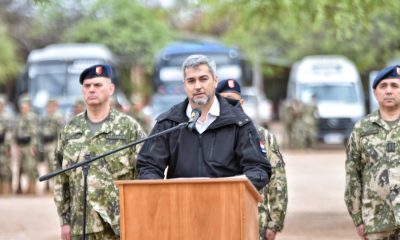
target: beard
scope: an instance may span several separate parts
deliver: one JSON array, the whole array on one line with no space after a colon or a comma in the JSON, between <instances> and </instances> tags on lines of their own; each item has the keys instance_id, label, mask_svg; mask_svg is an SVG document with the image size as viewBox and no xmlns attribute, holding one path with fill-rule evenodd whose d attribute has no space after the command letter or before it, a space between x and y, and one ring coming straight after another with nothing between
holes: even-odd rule
<instances>
[{"instance_id":1,"label":"beard","mask_svg":"<svg viewBox=\"0 0 400 240\"><path fill-rule=\"evenodd\" d=\"M205 105L209 102L210 98L209 96L204 96L206 97L198 98L192 98L192 103L196 104L197 105Z\"/></svg>"}]
</instances>

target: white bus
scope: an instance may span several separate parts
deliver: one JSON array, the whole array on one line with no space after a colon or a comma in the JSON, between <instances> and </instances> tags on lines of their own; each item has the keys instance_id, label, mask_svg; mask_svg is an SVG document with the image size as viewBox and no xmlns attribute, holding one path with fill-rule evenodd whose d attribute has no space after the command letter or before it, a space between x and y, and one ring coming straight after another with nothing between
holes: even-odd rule
<instances>
[{"instance_id":1,"label":"white bus","mask_svg":"<svg viewBox=\"0 0 400 240\"><path fill-rule=\"evenodd\" d=\"M28 93L31 98L33 109L41 114L49 98L57 98L61 111L66 114L77 100L82 98L81 87L79 80L80 73L86 68L94 64L107 63L114 67L115 61L113 55L109 49L103 45L91 43L68 43L64 44L57 44L49 45L42 49L32 50L27 59L26 71L17 84L17 96L23 93ZM116 76L113 76L113 81L117 84Z\"/></svg>"}]
</instances>

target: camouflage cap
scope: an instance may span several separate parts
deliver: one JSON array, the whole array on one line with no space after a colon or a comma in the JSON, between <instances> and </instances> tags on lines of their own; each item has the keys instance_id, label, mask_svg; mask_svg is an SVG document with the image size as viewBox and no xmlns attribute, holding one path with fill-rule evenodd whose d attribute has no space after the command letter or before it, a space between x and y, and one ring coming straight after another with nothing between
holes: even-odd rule
<instances>
[{"instance_id":1,"label":"camouflage cap","mask_svg":"<svg viewBox=\"0 0 400 240\"><path fill-rule=\"evenodd\" d=\"M74 105L78 105L83 104L81 105L85 104L84 100L82 99L77 99L74 104Z\"/></svg>"},{"instance_id":2,"label":"camouflage cap","mask_svg":"<svg viewBox=\"0 0 400 240\"><path fill-rule=\"evenodd\" d=\"M23 94L19 96L18 100L18 104L20 105L24 103L30 103L30 96L27 94Z\"/></svg>"},{"instance_id":3,"label":"camouflage cap","mask_svg":"<svg viewBox=\"0 0 400 240\"><path fill-rule=\"evenodd\" d=\"M57 99L53 97L49 98L47 103L58 103Z\"/></svg>"}]
</instances>

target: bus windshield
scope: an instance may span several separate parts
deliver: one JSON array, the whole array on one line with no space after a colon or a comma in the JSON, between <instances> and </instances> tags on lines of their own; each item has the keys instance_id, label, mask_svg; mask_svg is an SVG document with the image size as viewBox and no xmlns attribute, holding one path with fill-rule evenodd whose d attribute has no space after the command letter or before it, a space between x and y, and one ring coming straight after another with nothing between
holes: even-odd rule
<instances>
[{"instance_id":1,"label":"bus windshield","mask_svg":"<svg viewBox=\"0 0 400 240\"><path fill-rule=\"evenodd\" d=\"M221 53L219 54L206 54L210 59L214 60L217 66L217 74L220 79L233 78L238 80L239 82L242 77L242 72L241 68L237 59L230 58L228 54ZM163 82L183 81L182 77L181 66L184 61L189 55L171 55L166 57L161 61L159 73L159 79Z\"/></svg>"},{"instance_id":2,"label":"bus windshield","mask_svg":"<svg viewBox=\"0 0 400 240\"><path fill-rule=\"evenodd\" d=\"M64 100L70 103L81 97L81 86L79 82L79 75L82 70L92 65L105 62L100 60L84 60L83 62L79 59L74 61L48 61L29 64L29 92L33 99L33 103L34 107L42 108L50 97L57 98L61 104Z\"/></svg>"},{"instance_id":3,"label":"bus windshield","mask_svg":"<svg viewBox=\"0 0 400 240\"><path fill-rule=\"evenodd\" d=\"M340 101L346 103L357 103L357 94L356 89L354 83L347 83L345 84L301 84L299 91L301 94L300 99L303 101L307 101L309 97L315 94L316 98L318 102L323 102Z\"/></svg>"}]
</instances>

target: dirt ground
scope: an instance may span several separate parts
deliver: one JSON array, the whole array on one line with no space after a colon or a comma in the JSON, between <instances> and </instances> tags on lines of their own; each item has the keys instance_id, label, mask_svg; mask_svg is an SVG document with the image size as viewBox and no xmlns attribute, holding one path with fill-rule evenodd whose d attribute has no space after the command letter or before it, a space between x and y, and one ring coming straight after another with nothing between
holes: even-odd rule
<instances>
[{"instance_id":1,"label":"dirt ground","mask_svg":"<svg viewBox=\"0 0 400 240\"><path fill-rule=\"evenodd\" d=\"M321 145L318 150L308 151L283 149L282 153L285 159L289 191L289 198L288 211L283 232L276 237L279 240L358 240L355 229L347 212L343 199L345 179L344 165L345 155L343 146L329 146ZM51 194L36 196L22 196L18 195L0 196L0 240L54 240L59 239L59 224ZM279 140L280 129L278 127L275 131Z\"/></svg>"}]
</instances>

